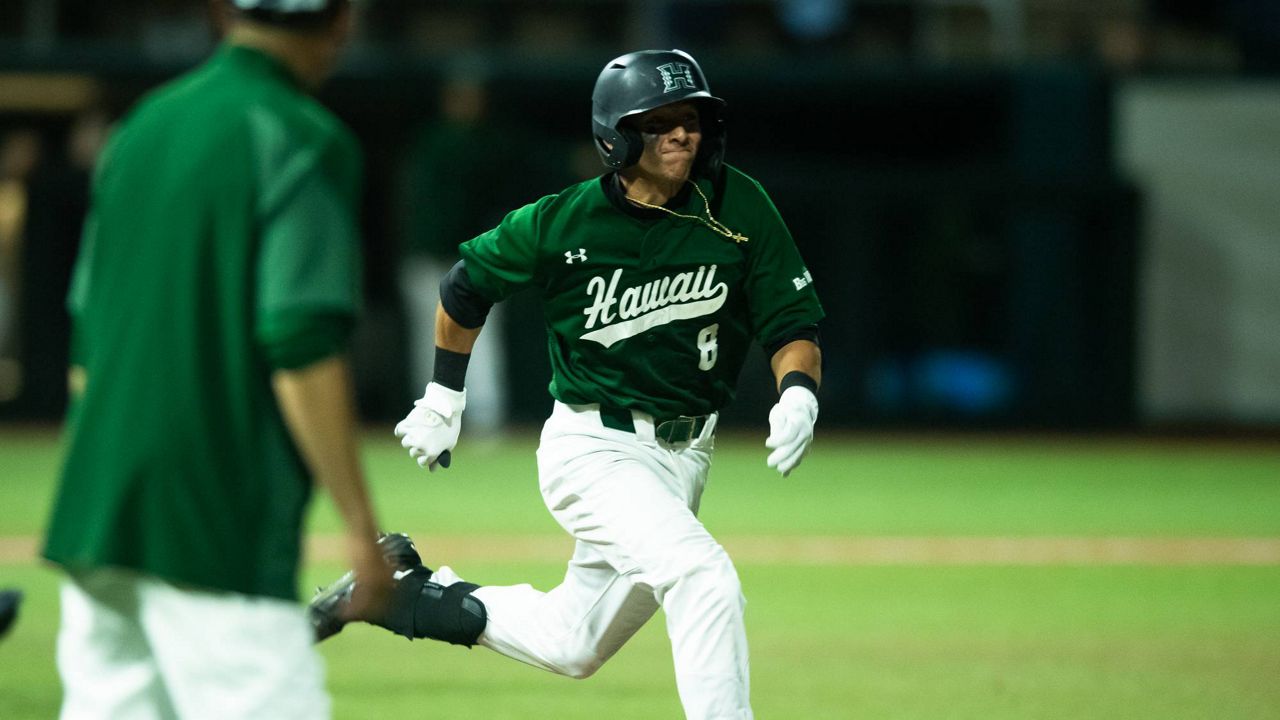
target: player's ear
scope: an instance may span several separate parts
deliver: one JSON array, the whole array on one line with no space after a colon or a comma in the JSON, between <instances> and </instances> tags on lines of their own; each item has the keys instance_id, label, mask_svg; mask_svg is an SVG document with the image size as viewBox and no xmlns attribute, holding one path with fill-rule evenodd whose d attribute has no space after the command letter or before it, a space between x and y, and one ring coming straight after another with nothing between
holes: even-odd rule
<instances>
[{"instance_id":1,"label":"player's ear","mask_svg":"<svg viewBox=\"0 0 1280 720\"><path fill-rule=\"evenodd\" d=\"M224 0L208 0L208 14L212 28L217 38L222 38L226 33L231 21L231 9L229 4Z\"/></svg>"},{"instance_id":2,"label":"player's ear","mask_svg":"<svg viewBox=\"0 0 1280 720\"><path fill-rule=\"evenodd\" d=\"M355 34L356 26L356 13L351 2L342 2L337 16L334 18L332 36L339 47L345 46Z\"/></svg>"}]
</instances>

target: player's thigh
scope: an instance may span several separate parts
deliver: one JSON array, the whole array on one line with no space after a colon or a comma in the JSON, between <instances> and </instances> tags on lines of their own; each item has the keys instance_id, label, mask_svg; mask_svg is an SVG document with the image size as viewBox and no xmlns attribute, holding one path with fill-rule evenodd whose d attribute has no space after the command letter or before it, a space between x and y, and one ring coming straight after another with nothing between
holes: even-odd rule
<instances>
[{"instance_id":1,"label":"player's thigh","mask_svg":"<svg viewBox=\"0 0 1280 720\"><path fill-rule=\"evenodd\" d=\"M594 546L619 574L633 576L631 580L655 587L666 586L711 559L723 557L724 552L690 508L701 488L702 477L687 476L680 467L662 462L661 456L643 447L597 440L590 452L575 452L573 438L559 438L539 449L539 465L545 502L559 523L580 542Z\"/></svg>"},{"instance_id":2,"label":"player's thigh","mask_svg":"<svg viewBox=\"0 0 1280 720\"><path fill-rule=\"evenodd\" d=\"M583 632L591 635L588 641L601 656L609 657L651 618L659 607L651 591L638 587L626 576L619 574L606 554L596 545L578 541L561 584L547 594L564 618L567 625L577 625Z\"/></svg>"},{"instance_id":3,"label":"player's thigh","mask_svg":"<svg viewBox=\"0 0 1280 720\"><path fill-rule=\"evenodd\" d=\"M57 667L65 689L60 718L67 720L95 718L155 719L177 717L170 704L155 662L138 619L137 587L138 577L131 573L109 569L73 573L63 583L61 590L61 620L57 641Z\"/></svg>"},{"instance_id":4,"label":"player's thigh","mask_svg":"<svg viewBox=\"0 0 1280 720\"><path fill-rule=\"evenodd\" d=\"M299 605L277 599L180 589L157 580L141 590L142 621L179 714L184 718L328 718L331 704L324 688L323 664L313 647L313 635Z\"/></svg>"}]
</instances>

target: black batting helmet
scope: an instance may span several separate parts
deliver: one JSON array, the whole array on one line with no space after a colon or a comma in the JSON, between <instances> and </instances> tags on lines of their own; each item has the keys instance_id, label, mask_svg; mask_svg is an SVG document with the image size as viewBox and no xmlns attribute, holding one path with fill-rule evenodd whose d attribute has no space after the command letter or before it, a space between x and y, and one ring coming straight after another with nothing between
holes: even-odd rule
<instances>
[{"instance_id":1,"label":"black batting helmet","mask_svg":"<svg viewBox=\"0 0 1280 720\"><path fill-rule=\"evenodd\" d=\"M711 94L704 74L697 62L687 53L675 49L639 51L620 56L607 64L597 79L592 98L592 128L596 147L605 165L613 169L624 169L638 162L643 150L643 141L637 132L621 125L624 119L672 103L691 100L698 104L703 137L693 170L697 175L712 176L718 173L723 158L725 139L722 114L723 100Z\"/></svg>"}]
</instances>

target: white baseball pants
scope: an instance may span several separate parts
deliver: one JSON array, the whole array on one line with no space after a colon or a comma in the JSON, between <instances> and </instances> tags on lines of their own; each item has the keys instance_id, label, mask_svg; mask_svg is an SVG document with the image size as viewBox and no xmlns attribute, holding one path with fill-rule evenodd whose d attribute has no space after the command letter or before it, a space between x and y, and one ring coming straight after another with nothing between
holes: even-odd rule
<instances>
[{"instance_id":1,"label":"white baseball pants","mask_svg":"<svg viewBox=\"0 0 1280 720\"><path fill-rule=\"evenodd\" d=\"M545 594L527 585L506 587L484 586L474 593L487 607L490 620L479 642L497 652L547 670L577 678L591 676L661 607L665 610L680 698L688 719L697 720L750 718L748 650L744 624L744 597L731 559L695 516L711 462L715 418L693 442L671 445L655 440L653 422L646 414L634 413L636 434L604 427L595 406L570 406L558 403L544 427L538 457L541 492L554 518L578 541L562 584Z\"/></svg>"},{"instance_id":2,"label":"white baseball pants","mask_svg":"<svg viewBox=\"0 0 1280 720\"><path fill-rule=\"evenodd\" d=\"M58 668L64 687L62 720L255 719L261 718L311 720L330 717L330 700L324 688L324 666L313 646L313 633L299 604L276 599L181 589L153 577L121 570L102 569L73 574L61 588L61 624L57 641Z\"/></svg>"}]
</instances>

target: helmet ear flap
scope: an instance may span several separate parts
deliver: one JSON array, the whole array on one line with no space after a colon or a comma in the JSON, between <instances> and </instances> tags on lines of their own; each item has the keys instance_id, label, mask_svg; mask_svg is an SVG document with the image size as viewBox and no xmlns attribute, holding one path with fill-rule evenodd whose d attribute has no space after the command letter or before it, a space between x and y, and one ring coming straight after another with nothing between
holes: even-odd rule
<instances>
[{"instance_id":1,"label":"helmet ear flap","mask_svg":"<svg viewBox=\"0 0 1280 720\"><path fill-rule=\"evenodd\" d=\"M643 153L644 146L644 142L639 132L629 127L624 126L617 129L622 139L625 150L625 154L621 168L625 168L630 167L638 163Z\"/></svg>"},{"instance_id":2,"label":"helmet ear flap","mask_svg":"<svg viewBox=\"0 0 1280 720\"><path fill-rule=\"evenodd\" d=\"M636 164L643 153L643 139L636 130L626 127L612 128L593 121L594 137L597 150L606 166L616 170L621 170Z\"/></svg>"},{"instance_id":3,"label":"helmet ear flap","mask_svg":"<svg viewBox=\"0 0 1280 720\"><path fill-rule=\"evenodd\" d=\"M593 120L593 134L596 149L605 165L613 169L619 169L623 167L628 151L626 140L622 137L616 129L607 126Z\"/></svg>"}]
</instances>

